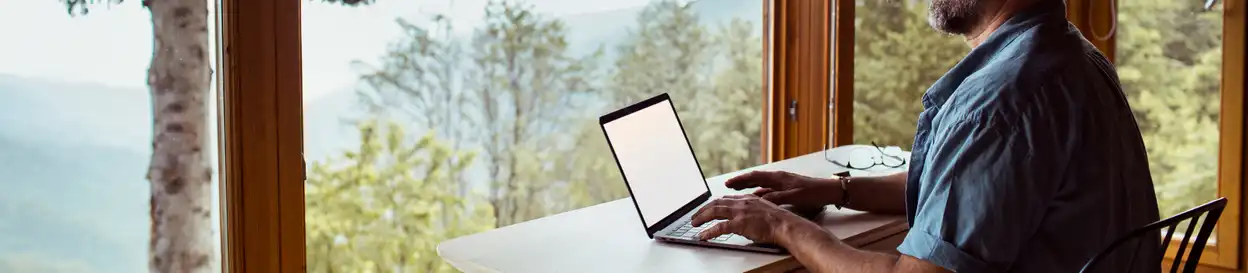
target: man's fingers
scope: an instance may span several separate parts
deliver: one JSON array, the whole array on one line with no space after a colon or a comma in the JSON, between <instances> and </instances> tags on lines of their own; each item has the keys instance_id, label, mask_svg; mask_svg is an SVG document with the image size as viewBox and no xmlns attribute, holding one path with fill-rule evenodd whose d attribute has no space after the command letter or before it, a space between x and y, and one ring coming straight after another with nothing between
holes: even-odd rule
<instances>
[{"instance_id":1,"label":"man's fingers","mask_svg":"<svg viewBox=\"0 0 1248 273\"><path fill-rule=\"evenodd\" d=\"M724 221L726 222L721 222L703 230L703 231L699 233L699 238L702 240L706 240L714 238L724 234L737 233L731 228L735 227L736 221Z\"/></svg>"},{"instance_id":2,"label":"man's fingers","mask_svg":"<svg viewBox=\"0 0 1248 273\"><path fill-rule=\"evenodd\" d=\"M767 194L776 191L770 188L759 188L752 193L753 195L761 197Z\"/></svg>"},{"instance_id":3,"label":"man's fingers","mask_svg":"<svg viewBox=\"0 0 1248 273\"><path fill-rule=\"evenodd\" d=\"M704 224L713 220L722 219L728 219L732 216L727 206L709 206L704 207L692 217L691 224L696 227Z\"/></svg>"},{"instance_id":4,"label":"man's fingers","mask_svg":"<svg viewBox=\"0 0 1248 273\"><path fill-rule=\"evenodd\" d=\"M743 189L756 187L771 188L779 186L779 181L775 177L774 172L760 171L751 171L751 172L731 178L725 182L725 186L729 188L738 190Z\"/></svg>"},{"instance_id":5,"label":"man's fingers","mask_svg":"<svg viewBox=\"0 0 1248 273\"><path fill-rule=\"evenodd\" d=\"M729 200L721 199L717 199L700 208L698 212L693 215L691 223L694 226L700 226L707 222L718 219L729 219L732 215L730 208L725 203Z\"/></svg>"}]
</instances>

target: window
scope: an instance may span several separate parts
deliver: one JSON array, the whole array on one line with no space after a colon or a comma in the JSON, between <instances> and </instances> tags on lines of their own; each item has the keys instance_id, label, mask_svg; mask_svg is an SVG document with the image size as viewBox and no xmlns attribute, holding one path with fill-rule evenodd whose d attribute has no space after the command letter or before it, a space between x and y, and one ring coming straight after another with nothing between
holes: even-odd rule
<instances>
[{"instance_id":1,"label":"window","mask_svg":"<svg viewBox=\"0 0 1248 273\"><path fill-rule=\"evenodd\" d=\"M899 146L908 151L912 145L919 114L923 109L921 98L928 88L968 52L969 48L962 38L933 31L927 21L928 1L856 1L856 17L854 22L853 89L853 143L866 144L873 142L883 146Z\"/></svg>"},{"instance_id":2,"label":"window","mask_svg":"<svg viewBox=\"0 0 1248 273\"><path fill-rule=\"evenodd\" d=\"M1240 58L1231 64L1242 66L1242 57L1227 54L1229 50L1242 50L1242 43L1237 48L1224 48L1224 24L1234 22L1221 3L1206 7L1205 2L1130 0L1122 0L1118 5L1116 26L1095 28L1085 35L1097 40L1112 41L1114 56L1121 82L1143 134L1162 217L1168 217L1222 196L1230 196L1229 212L1235 210L1241 178L1239 162L1242 153L1237 142L1242 142L1242 86L1224 85L1229 77L1242 79L1243 74L1227 74L1228 66L1223 62ZM1232 268L1236 261L1234 249L1237 240L1238 214L1228 212L1220 221L1207 254L1201 260Z\"/></svg>"},{"instance_id":3,"label":"window","mask_svg":"<svg viewBox=\"0 0 1248 273\"><path fill-rule=\"evenodd\" d=\"M307 180L305 186L307 271L312 272L359 271L378 268L402 272L451 271L435 253L436 244L444 240L625 197L627 192L597 122L598 116L665 91L671 95L706 177L757 165L762 162L761 120L764 100L762 64L762 4L755 1L581 1L533 0L529 1L384 1L353 7L307 1L302 8L304 134Z\"/></svg>"},{"instance_id":4,"label":"window","mask_svg":"<svg viewBox=\"0 0 1248 273\"><path fill-rule=\"evenodd\" d=\"M201 57L193 61L177 60L187 68L172 68L170 55L154 54L154 39L173 39L153 32L152 17L171 18L173 9L147 9L137 1L107 4L103 1L0 1L0 35L10 42L0 43L0 132L0 233L0 272L143 272L149 270L149 257L171 257L176 255L149 249L152 240L174 242L193 250L182 257L194 257L211 270L221 269L217 180L218 157L215 83L208 72L215 68L213 13L214 1L182 1L195 10L180 16L188 27L207 30L178 37L207 39L199 51L179 51L187 57ZM173 92L153 96L149 72L178 74L158 79L155 85ZM167 225L188 218L180 232ZM179 104L187 95L200 99ZM151 70L154 55L160 56Z\"/></svg>"},{"instance_id":5,"label":"window","mask_svg":"<svg viewBox=\"0 0 1248 273\"><path fill-rule=\"evenodd\" d=\"M1222 13L1221 4L1205 11L1204 2L1123 0L1119 6L1115 59L1124 91L1127 95L1145 140L1152 174L1162 215L1173 215L1212 200L1217 196L1219 132L1222 66ZM1091 33L1087 35L1106 35L1111 33ZM1111 29L1099 29L1104 32Z\"/></svg>"}]
</instances>

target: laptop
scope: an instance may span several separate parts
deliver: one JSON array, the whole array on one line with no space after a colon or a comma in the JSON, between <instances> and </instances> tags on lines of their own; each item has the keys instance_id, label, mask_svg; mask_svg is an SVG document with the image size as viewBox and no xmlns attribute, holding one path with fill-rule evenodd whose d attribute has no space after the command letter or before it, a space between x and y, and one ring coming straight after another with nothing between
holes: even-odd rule
<instances>
[{"instance_id":1,"label":"laptop","mask_svg":"<svg viewBox=\"0 0 1248 273\"><path fill-rule=\"evenodd\" d=\"M698 240L698 233L720 221L711 222L699 227L691 226L691 218L698 209L709 202L711 193L672 102L666 93L651 98L600 117L599 122L617 163L646 233L651 239L666 242L773 253L784 253L783 249L774 245L757 244L742 236L731 234L708 240Z\"/></svg>"}]
</instances>

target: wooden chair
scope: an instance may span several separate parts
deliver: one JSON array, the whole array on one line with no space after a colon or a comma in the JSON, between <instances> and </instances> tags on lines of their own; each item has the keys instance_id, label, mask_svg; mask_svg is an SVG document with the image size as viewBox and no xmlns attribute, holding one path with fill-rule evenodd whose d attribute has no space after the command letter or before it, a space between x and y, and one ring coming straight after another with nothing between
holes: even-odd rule
<instances>
[{"instance_id":1,"label":"wooden chair","mask_svg":"<svg viewBox=\"0 0 1248 273\"><path fill-rule=\"evenodd\" d=\"M1187 226L1187 231L1180 242L1170 272L1179 272L1180 262L1185 261L1182 272L1195 272L1202 252L1227 202L1227 198L1219 198L1205 204L1135 230L1124 236L1115 240L1108 246L1089 260L1079 272L1090 272L1098 262L1117 248L1127 242L1147 236L1168 227L1161 245L1161 256L1164 254L1179 224L1184 221L1191 220ZM1205 216L1189 252L1185 252L1194 230L1202 215ZM1138 249L1141 240L1137 240L1136 247ZM1133 272L1131 267L1124 272ZM1159 262L1164 257L1156 257ZM1134 266L1133 260L1129 265Z\"/></svg>"}]
</instances>

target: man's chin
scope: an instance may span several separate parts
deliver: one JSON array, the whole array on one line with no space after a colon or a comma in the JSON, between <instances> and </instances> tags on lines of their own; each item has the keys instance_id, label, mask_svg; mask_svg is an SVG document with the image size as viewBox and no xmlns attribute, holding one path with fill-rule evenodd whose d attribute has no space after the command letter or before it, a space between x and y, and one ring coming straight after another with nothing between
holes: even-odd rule
<instances>
[{"instance_id":1,"label":"man's chin","mask_svg":"<svg viewBox=\"0 0 1248 273\"><path fill-rule=\"evenodd\" d=\"M952 35L965 35L969 33L972 27L971 23L976 22L979 17L980 9L980 5L978 1L958 0L935 0L930 3L928 14L928 22L931 27L939 32Z\"/></svg>"},{"instance_id":2,"label":"man's chin","mask_svg":"<svg viewBox=\"0 0 1248 273\"><path fill-rule=\"evenodd\" d=\"M949 35L967 35L970 31L970 26L966 22L969 21L962 18L943 18L929 14L928 21L930 26L935 30L941 33Z\"/></svg>"}]
</instances>

